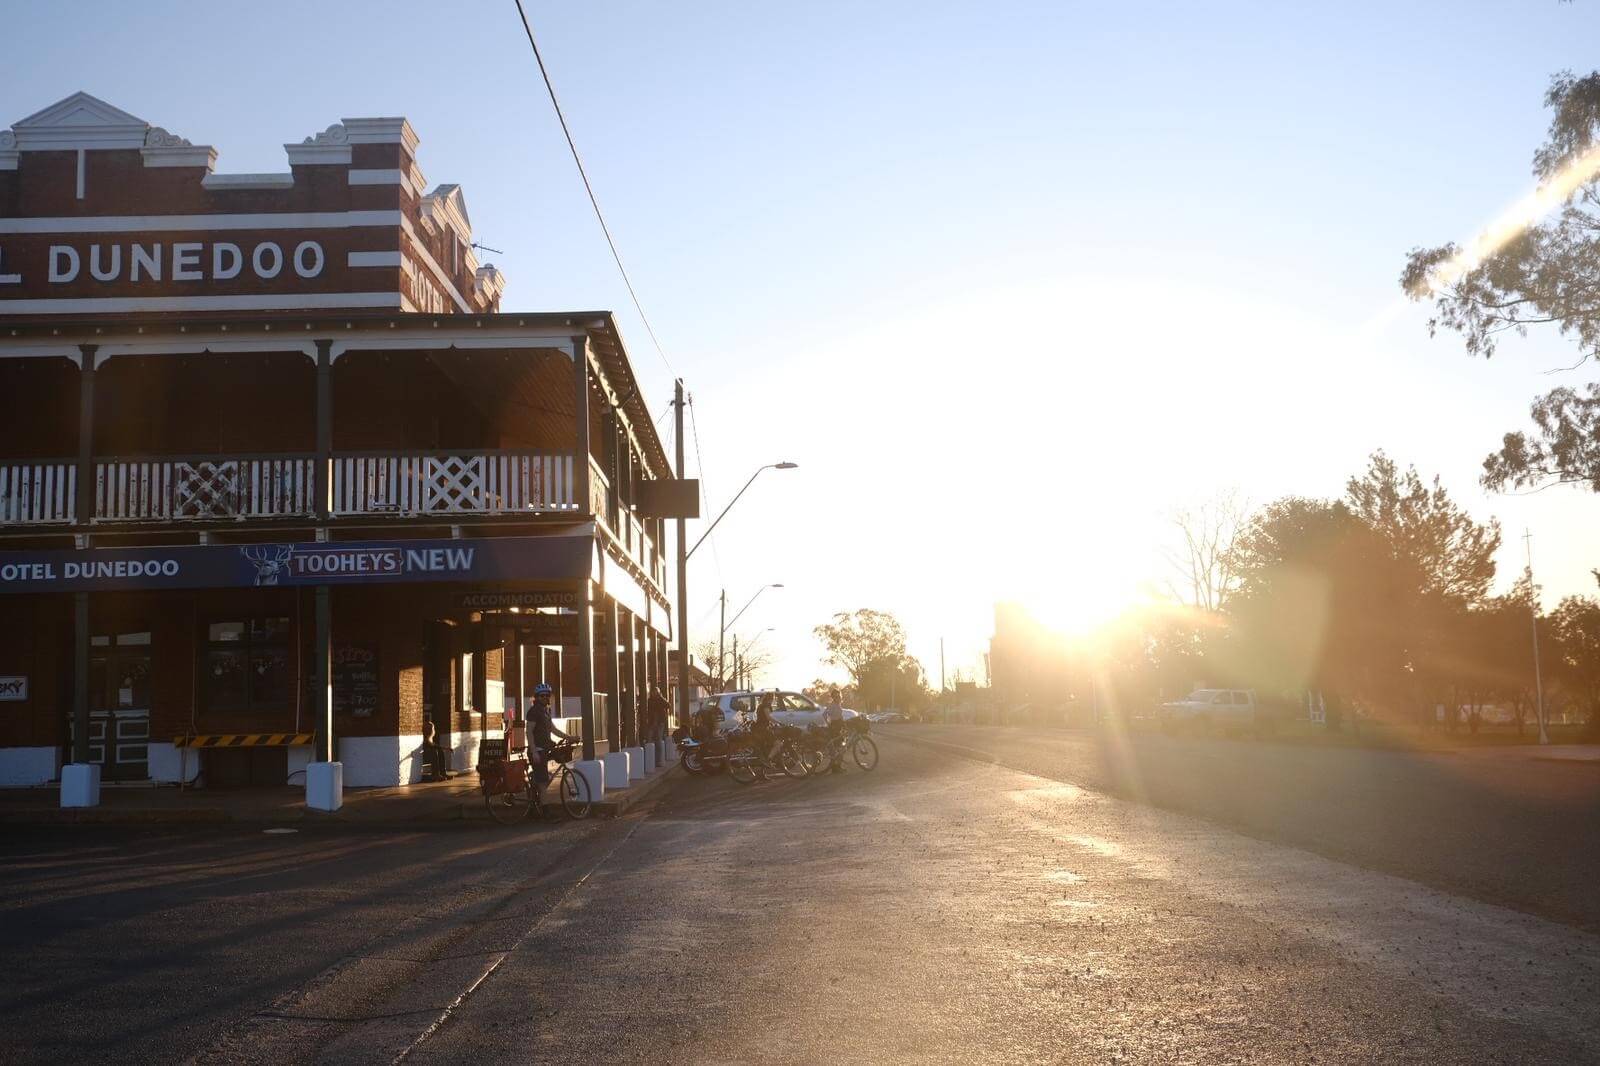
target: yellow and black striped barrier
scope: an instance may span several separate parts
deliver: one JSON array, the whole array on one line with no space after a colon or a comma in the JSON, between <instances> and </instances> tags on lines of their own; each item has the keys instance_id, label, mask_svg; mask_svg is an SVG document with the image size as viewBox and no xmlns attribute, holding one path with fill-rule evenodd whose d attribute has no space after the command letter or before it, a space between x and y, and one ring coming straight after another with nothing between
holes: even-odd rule
<instances>
[{"instance_id":1,"label":"yellow and black striped barrier","mask_svg":"<svg viewBox=\"0 0 1600 1066\"><path fill-rule=\"evenodd\" d=\"M174 745L179 748L233 748L263 746L301 746L313 744L314 735L310 733L245 733L180 736L174 737Z\"/></svg>"}]
</instances>

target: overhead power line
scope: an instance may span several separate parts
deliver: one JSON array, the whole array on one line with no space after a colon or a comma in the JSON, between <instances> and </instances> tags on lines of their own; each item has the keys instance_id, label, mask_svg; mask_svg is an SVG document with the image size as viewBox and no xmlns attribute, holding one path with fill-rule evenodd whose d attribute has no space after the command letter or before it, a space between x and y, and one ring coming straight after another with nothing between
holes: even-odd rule
<instances>
[{"instance_id":1,"label":"overhead power line","mask_svg":"<svg viewBox=\"0 0 1600 1066\"><path fill-rule=\"evenodd\" d=\"M707 492L700 446L694 400L691 395L688 404L688 410L690 418L691 435L694 445L696 466L699 476L703 513L710 514L709 499ZM710 545L720 578L722 574L715 536L710 536Z\"/></svg>"},{"instance_id":2,"label":"overhead power line","mask_svg":"<svg viewBox=\"0 0 1600 1066\"><path fill-rule=\"evenodd\" d=\"M556 115L594 212L634 306L660 358L670 373L676 373L665 352L636 292L602 212L552 83L521 0L515 0L521 21Z\"/></svg>"}]
</instances>

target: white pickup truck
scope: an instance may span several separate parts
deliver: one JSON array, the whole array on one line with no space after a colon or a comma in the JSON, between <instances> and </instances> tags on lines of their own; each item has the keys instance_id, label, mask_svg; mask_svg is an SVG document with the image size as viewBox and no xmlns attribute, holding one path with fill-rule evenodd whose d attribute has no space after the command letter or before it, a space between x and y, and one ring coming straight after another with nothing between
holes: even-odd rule
<instances>
[{"instance_id":1,"label":"white pickup truck","mask_svg":"<svg viewBox=\"0 0 1600 1066\"><path fill-rule=\"evenodd\" d=\"M1179 700L1163 704L1160 709L1160 717L1164 726L1170 729L1186 726L1201 730L1218 729L1229 732L1248 730L1258 733L1265 732L1268 724L1266 716L1261 713L1254 690L1222 689L1198 689Z\"/></svg>"}]
</instances>

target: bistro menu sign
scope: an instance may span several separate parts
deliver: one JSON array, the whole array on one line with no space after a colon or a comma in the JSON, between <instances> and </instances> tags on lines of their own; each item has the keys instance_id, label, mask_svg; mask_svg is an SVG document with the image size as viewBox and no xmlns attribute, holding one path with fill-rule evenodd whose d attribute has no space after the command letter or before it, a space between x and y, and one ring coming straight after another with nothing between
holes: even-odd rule
<instances>
[{"instance_id":1,"label":"bistro menu sign","mask_svg":"<svg viewBox=\"0 0 1600 1066\"><path fill-rule=\"evenodd\" d=\"M317 542L90 549L75 551L0 552L0 594L157 589L302 586L426 582L576 580L588 577L593 540L586 537L510 537L474 540L428 540L389 542Z\"/></svg>"}]
</instances>

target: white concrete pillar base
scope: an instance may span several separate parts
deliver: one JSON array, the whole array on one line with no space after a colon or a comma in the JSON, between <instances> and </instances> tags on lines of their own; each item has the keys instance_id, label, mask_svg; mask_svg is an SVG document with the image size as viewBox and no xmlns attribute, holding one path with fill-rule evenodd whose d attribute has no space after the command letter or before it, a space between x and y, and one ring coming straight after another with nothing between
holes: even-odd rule
<instances>
[{"instance_id":1,"label":"white concrete pillar base","mask_svg":"<svg viewBox=\"0 0 1600 1066\"><path fill-rule=\"evenodd\" d=\"M591 800L597 800L603 797L605 777L604 765L601 759L575 760L572 764L572 770L588 782Z\"/></svg>"},{"instance_id":2,"label":"white concrete pillar base","mask_svg":"<svg viewBox=\"0 0 1600 1066\"><path fill-rule=\"evenodd\" d=\"M102 767L98 764L88 763L71 763L63 766L61 772L60 807L67 808L97 807L100 803L101 779Z\"/></svg>"},{"instance_id":3,"label":"white concrete pillar base","mask_svg":"<svg viewBox=\"0 0 1600 1066\"><path fill-rule=\"evenodd\" d=\"M668 766L677 760L677 746L675 742L669 739L658 742L659 760L661 766Z\"/></svg>"},{"instance_id":4,"label":"white concrete pillar base","mask_svg":"<svg viewBox=\"0 0 1600 1066\"><path fill-rule=\"evenodd\" d=\"M657 748L655 742L645 744L642 748L644 773L648 775L656 770L657 760L656 760Z\"/></svg>"},{"instance_id":5,"label":"white concrete pillar base","mask_svg":"<svg viewBox=\"0 0 1600 1066\"><path fill-rule=\"evenodd\" d=\"M306 804L308 809L332 812L342 808L343 766L341 762L309 762L306 767Z\"/></svg>"},{"instance_id":6,"label":"white concrete pillar base","mask_svg":"<svg viewBox=\"0 0 1600 1066\"><path fill-rule=\"evenodd\" d=\"M624 750L605 754L603 758L604 781L612 790L627 789L630 780L629 759L628 753Z\"/></svg>"},{"instance_id":7,"label":"white concrete pillar base","mask_svg":"<svg viewBox=\"0 0 1600 1066\"><path fill-rule=\"evenodd\" d=\"M644 748L640 747L629 747L624 749L624 753L628 755L629 761L629 781L641 780L646 772Z\"/></svg>"}]
</instances>

